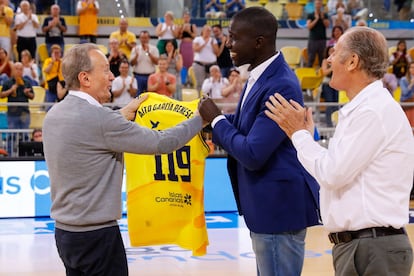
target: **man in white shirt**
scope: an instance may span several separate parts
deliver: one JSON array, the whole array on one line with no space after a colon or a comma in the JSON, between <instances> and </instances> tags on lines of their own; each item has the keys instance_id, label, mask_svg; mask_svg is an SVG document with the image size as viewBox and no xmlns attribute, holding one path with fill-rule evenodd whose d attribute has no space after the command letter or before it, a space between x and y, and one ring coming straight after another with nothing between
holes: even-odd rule
<instances>
[{"instance_id":1,"label":"man in white shirt","mask_svg":"<svg viewBox=\"0 0 414 276\"><path fill-rule=\"evenodd\" d=\"M401 108L381 82L388 65L387 41L381 33L367 27L356 27L350 29L340 38L328 60L331 65L333 72L330 84L333 88L346 91L350 102L339 110L339 119L334 136L330 139L328 150L313 140L312 132L314 128L311 109L306 110L294 101L287 101L277 93L265 104L270 109L265 113L278 124L292 140L297 151L299 160L306 169L321 184L320 201L322 220L325 227L330 233L329 240L336 245L333 248L333 261L336 275L409 275L413 261L412 248L404 228L409 218L409 200L414 168L414 140L410 126Z\"/></svg>"},{"instance_id":2,"label":"man in white shirt","mask_svg":"<svg viewBox=\"0 0 414 276\"><path fill-rule=\"evenodd\" d=\"M137 82L135 78L129 75L129 64L127 60L122 60L119 66L120 75L114 79L112 83L112 87L111 91L113 96L113 103L118 107L122 107L126 105L135 97L137 90Z\"/></svg>"}]
</instances>

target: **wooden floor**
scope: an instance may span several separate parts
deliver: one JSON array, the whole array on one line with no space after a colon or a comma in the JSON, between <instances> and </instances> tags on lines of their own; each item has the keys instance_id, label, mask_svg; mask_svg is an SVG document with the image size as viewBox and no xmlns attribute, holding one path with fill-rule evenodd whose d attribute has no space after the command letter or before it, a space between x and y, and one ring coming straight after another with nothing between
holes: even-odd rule
<instances>
[{"instance_id":1,"label":"wooden floor","mask_svg":"<svg viewBox=\"0 0 414 276\"><path fill-rule=\"evenodd\" d=\"M238 275L243 276L256 275L255 261L248 230L236 214L214 214L207 216L209 240L208 254L201 257L193 257L191 253L176 246L153 246L134 248L130 248L125 218L119 222L127 251L130 275L151 276L223 276ZM0 219L0 275L15 276L61 276L65 275L63 266L57 254L54 242L53 229L54 225L52 220L48 219L39 220L27 219ZM333 275L331 252L331 245L328 240L326 231L320 226L309 228L306 240L306 253L304 267L302 275L307 276L318 276ZM410 238L414 241L414 224L407 227Z\"/></svg>"}]
</instances>

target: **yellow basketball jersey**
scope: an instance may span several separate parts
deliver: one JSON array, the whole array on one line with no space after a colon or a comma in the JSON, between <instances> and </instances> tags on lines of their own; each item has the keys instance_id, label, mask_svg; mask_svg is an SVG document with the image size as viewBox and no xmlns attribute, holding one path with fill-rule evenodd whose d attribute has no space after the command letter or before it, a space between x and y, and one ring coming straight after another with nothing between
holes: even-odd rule
<instances>
[{"instance_id":1,"label":"yellow basketball jersey","mask_svg":"<svg viewBox=\"0 0 414 276\"><path fill-rule=\"evenodd\" d=\"M204 141L200 133L183 147L169 154L155 155L149 155L125 154L127 193L127 208L128 228L131 245L136 246L167 244L175 244L183 248L191 250L195 256L205 255L208 241L204 212L204 177L205 159L209 152L209 148ZM181 102L156 93L146 93L149 97L138 109L135 122L152 129L161 130L172 127L185 120L192 117L198 105L198 100L190 102Z\"/></svg>"}]
</instances>

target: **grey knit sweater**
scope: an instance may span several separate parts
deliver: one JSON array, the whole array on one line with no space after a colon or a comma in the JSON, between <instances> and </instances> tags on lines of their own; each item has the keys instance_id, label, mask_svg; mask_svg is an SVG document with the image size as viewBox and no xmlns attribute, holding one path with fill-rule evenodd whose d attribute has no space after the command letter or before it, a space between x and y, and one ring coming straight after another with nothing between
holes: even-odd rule
<instances>
[{"instance_id":1,"label":"grey knit sweater","mask_svg":"<svg viewBox=\"0 0 414 276\"><path fill-rule=\"evenodd\" d=\"M63 101L55 105L48 113L44 121L43 134L45 157L50 177L52 205L51 210L51 217L56 220L56 227L68 231L88 231L110 226L117 225L116 220L121 218L121 189L124 165L123 152L146 154L157 154L168 153L183 146L202 129L202 119L198 116L164 131L157 131L142 127L133 122L128 121L118 112L105 107L94 106L85 100L73 95L68 95Z\"/></svg>"}]
</instances>

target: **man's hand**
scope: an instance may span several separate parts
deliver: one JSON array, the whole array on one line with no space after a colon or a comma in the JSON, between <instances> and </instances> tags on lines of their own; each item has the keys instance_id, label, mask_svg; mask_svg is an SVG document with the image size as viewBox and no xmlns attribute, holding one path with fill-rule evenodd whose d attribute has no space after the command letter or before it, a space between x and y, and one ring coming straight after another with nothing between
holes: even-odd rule
<instances>
[{"instance_id":1,"label":"man's hand","mask_svg":"<svg viewBox=\"0 0 414 276\"><path fill-rule=\"evenodd\" d=\"M129 103L124 107L120 109L120 113L122 114L124 118L131 121L135 119L136 113L136 112L139 107L148 97L148 95L143 95L145 96L140 96L139 98L135 98Z\"/></svg>"},{"instance_id":2,"label":"man's hand","mask_svg":"<svg viewBox=\"0 0 414 276\"><path fill-rule=\"evenodd\" d=\"M222 114L221 111L214 102L211 98L204 98L204 97L200 99L199 107L199 111L200 115L205 122L210 123L218 116Z\"/></svg>"},{"instance_id":3,"label":"man's hand","mask_svg":"<svg viewBox=\"0 0 414 276\"><path fill-rule=\"evenodd\" d=\"M299 130L304 129L308 130L313 136L314 128L314 124L312 116L312 109L304 108L298 103L292 100L288 101L282 96L278 93L273 94L275 95L269 97L269 101L266 102L266 107L270 110L265 110L265 114L271 119L276 122L283 131L291 138L294 133Z\"/></svg>"}]
</instances>

